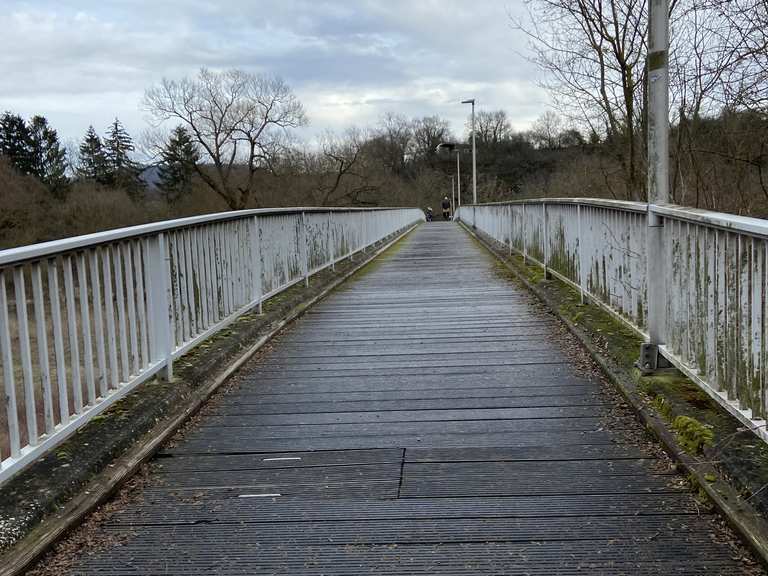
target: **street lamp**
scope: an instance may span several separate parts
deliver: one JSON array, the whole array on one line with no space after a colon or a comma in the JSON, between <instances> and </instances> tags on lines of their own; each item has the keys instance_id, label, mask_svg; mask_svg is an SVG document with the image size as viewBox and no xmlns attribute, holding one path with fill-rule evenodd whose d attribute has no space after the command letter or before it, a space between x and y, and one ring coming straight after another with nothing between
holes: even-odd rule
<instances>
[{"instance_id":1,"label":"street lamp","mask_svg":"<svg viewBox=\"0 0 768 576\"><path fill-rule=\"evenodd\" d=\"M476 166L476 151L475 128L475 100L474 98L468 99L461 102L463 104L471 104L472 108L471 117L472 145L473 175L473 203L477 205L477 189Z\"/></svg>"},{"instance_id":2,"label":"street lamp","mask_svg":"<svg viewBox=\"0 0 768 576\"><path fill-rule=\"evenodd\" d=\"M461 207L461 190L460 167L460 153L463 148L467 148L459 143L449 142L441 143L436 146L436 152L439 153L444 149L456 153L457 173L456 177L457 185L457 196L458 200L457 207Z\"/></svg>"},{"instance_id":3,"label":"street lamp","mask_svg":"<svg viewBox=\"0 0 768 576\"><path fill-rule=\"evenodd\" d=\"M457 170L457 189L459 201L458 202L459 208L461 205L461 188L460 165L460 150L457 146L455 149L456 156Z\"/></svg>"}]
</instances>

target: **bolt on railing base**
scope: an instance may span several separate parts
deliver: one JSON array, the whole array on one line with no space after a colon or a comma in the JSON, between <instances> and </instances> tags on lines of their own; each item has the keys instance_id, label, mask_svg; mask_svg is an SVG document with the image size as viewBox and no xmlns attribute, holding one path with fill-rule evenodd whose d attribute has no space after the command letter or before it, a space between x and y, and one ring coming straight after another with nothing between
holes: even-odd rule
<instances>
[{"instance_id":1,"label":"bolt on railing base","mask_svg":"<svg viewBox=\"0 0 768 576\"><path fill-rule=\"evenodd\" d=\"M641 373L645 375L651 374L660 370L673 368L672 364L660 353L658 344L645 343L641 345L640 356L636 364Z\"/></svg>"}]
</instances>

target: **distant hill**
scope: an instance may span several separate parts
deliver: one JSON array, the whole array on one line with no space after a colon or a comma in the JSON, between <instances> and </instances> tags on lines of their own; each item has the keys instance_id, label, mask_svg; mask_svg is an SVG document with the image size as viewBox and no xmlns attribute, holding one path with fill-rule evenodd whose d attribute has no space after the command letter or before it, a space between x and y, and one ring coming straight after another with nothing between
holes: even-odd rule
<instances>
[{"instance_id":1,"label":"distant hill","mask_svg":"<svg viewBox=\"0 0 768 576\"><path fill-rule=\"evenodd\" d=\"M140 172L139 177L146 185L148 191L153 191L157 189L160 181L159 168L156 164L147 166Z\"/></svg>"}]
</instances>

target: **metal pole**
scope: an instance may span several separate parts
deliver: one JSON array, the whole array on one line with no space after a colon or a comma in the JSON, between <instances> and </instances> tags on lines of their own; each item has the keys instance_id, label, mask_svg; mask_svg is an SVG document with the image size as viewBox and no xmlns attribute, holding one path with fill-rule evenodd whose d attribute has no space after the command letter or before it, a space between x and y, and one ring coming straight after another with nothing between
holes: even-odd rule
<instances>
[{"instance_id":1,"label":"metal pole","mask_svg":"<svg viewBox=\"0 0 768 576\"><path fill-rule=\"evenodd\" d=\"M451 176L452 191L451 192L451 211L452 217L455 213L455 187L454 178L455 177Z\"/></svg>"},{"instance_id":2,"label":"metal pole","mask_svg":"<svg viewBox=\"0 0 768 576\"><path fill-rule=\"evenodd\" d=\"M459 201L459 205L461 205L461 189L460 166L460 153L457 147L456 151L457 169L457 186Z\"/></svg>"},{"instance_id":3,"label":"metal pole","mask_svg":"<svg viewBox=\"0 0 768 576\"><path fill-rule=\"evenodd\" d=\"M473 161L472 165L473 171L473 204L477 204L477 189L476 166L476 147L475 124L475 98L471 99L468 99L461 102L463 104L471 104L472 107L471 112L471 121L472 143L472 157Z\"/></svg>"},{"instance_id":4,"label":"metal pole","mask_svg":"<svg viewBox=\"0 0 768 576\"><path fill-rule=\"evenodd\" d=\"M669 83L668 58L669 0L650 0L649 5L649 18L647 70L649 103L648 108L648 202L647 225L647 272L648 324L649 342L641 348L641 369L651 371L660 366L663 360L658 353L658 346L664 343L666 327L665 308L665 281L663 253L663 221L654 210L655 205L667 203L669 199L669 125L668 114L669 98L668 89Z\"/></svg>"},{"instance_id":5,"label":"metal pole","mask_svg":"<svg viewBox=\"0 0 768 576\"><path fill-rule=\"evenodd\" d=\"M477 195L476 152L475 120L475 101L476 100L472 99L472 149L473 171L473 203L477 205Z\"/></svg>"}]
</instances>

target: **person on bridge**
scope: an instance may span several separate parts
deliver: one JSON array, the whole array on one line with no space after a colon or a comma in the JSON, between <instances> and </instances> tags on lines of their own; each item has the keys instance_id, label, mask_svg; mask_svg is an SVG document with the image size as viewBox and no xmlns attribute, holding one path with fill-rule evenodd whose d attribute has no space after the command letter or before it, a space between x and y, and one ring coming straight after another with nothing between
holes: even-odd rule
<instances>
[{"instance_id":1,"label":"person on bridge","mask_svg":"<svg viewBox=\"0 0 768 576\"><path fill-rule=\"evenodd\" d=\"M443 220L450 220L450 213L451 203L449 199L446 194L443 199L441 204L442 208Z\"/></svg>"}]
</instances>

